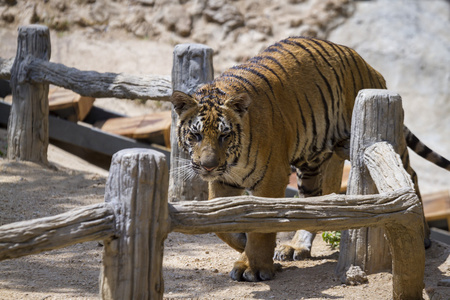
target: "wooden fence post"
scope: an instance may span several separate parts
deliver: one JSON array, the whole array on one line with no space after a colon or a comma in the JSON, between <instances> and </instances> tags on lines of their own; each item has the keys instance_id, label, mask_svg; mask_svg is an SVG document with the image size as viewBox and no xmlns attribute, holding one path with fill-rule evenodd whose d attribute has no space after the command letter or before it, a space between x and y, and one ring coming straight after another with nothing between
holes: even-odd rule
<instances>
[{"instance_id":1,"label":"wooden fence post","mask_svg":"<svg viewBox=\"0 0 450 300\"><path fill-rule=\"evenodd\" d=\"M424 241L424 233L423 210L421 202L417 195L415 195L415 204L408 209L408 213L403 214L393 221L386 223L384 227L392 255L393 295L393 300L421 299L424 286L425 252L423 241ZM367 148L364 154L364 161L380 193L387 193L401 188L410 187L411 191L414 191L414 185L409 175L405 170L398 154L395 153L391 144L384 142L382 143L377 143ZM393 174L387 177L386 174Z\"/></svg>"},{"instance_id":2,"label":"wooden fence post","mask_svg":"<svg viewBox=\"0 0 450 300\"><path fill-rule=\"evenodd\" d=\"M49 85L45 83L41 84L29 83L27 66L33 58L37 58L49 61L51 49L49 31L47 27L38 25L27 26L19 27L18 32L18 43L17 52L13 66L11 70L11 81L13 100L12 107L8 123L8 145L7 158L11 160L24 160L47 164L47 150L49 141L48 126L48 95Z\"/></svg>"},{"instance_id":3,"label":"wooden fence post","mask_svg":"<svg viewBox=\"0 0 450 300\"><path fill-rule=\"evenodd\" d=\"M118 151L113 157L105 193L105 201L113 205L115 212L117 236L113 239L105 240L102 275L100 286L103 299L162 299L164 291L162 273L163 247L170 225L169 221L167 197L168 189L168 170L164 155L152 150L135 148Z\"/></svg>"},{"instance_id":4,"label":"wooden fence post","mask_svg":"<svg viewBox=\"0 0 450 300\"><path fill-rule=\"evenodd\" d=\"M205 45L197 44L179 44L174 49L173 57L172 84L173 91L181 91L187 94L192 94L200 85L213 80L213 66L212 62L213 50ZM188 200L208 200L208 187L207 183L197 176L187 178L182 171L186 166L190 160L189 154L179 149L176 129L178 121L178 116L172 108L171 143L171 155L169 193L169 202Z\"/></svg>"},{"instance_id":5,"label":"wooden fence post","mask_svg":"<svg viewBox=\"0 0 450 300\"><path fill-rule=\"evenodd\" d=\"M398 154L401 147L405 147L403 132L403 112L401 98L398 94L385 90L366 90L359 91L355 104L352 118L350 156L352 166L347 191L347 195L365 195L379 193L365 165L363 157L366 149L373 144L380 141L386 141L393 145L395 150ZM384 236L384 228L378 228L366 228L344 231L341 238L340 255L336 271L337 275L345 280L345 273L351 265L358 266L369 274L384 270L390 270L392 264L388 244Z\"/></svg>"}]
</instances>

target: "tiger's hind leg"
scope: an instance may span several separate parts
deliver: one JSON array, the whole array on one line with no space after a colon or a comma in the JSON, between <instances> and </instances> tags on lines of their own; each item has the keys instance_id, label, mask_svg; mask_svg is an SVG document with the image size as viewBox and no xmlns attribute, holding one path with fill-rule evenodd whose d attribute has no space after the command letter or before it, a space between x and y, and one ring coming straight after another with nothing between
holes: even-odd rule
<instances>
[{"instance_id":1,"label":"tiger's hind leg","mask_svg":"<svg viewBox=\"0 0 450 300\"><path fill-rule=\"evenodd\" d=\"M290 242L285 244L282 244L276 247L274 257L275 260L285 261L296 260L300 260L311 257L311 252L312 242L315 238L315 234L304 230L298 230ZM299 193L300 198L308 197L317 196L322 194L322 171L323 165L315 168L309 168L297 169L297 173Z\"/></svg>"},{"instance_id":2,"label":"tiger's hind leg","mask_svg":"<svg viewBox=\"0 0 450 300\"><path fill-rule=\"evenodd\" d=\"M337 154L333 154L325 163L315 168L305 168L301 171L297 169L299 192L299 197L307 197L318 196L323 194L338 193L341 185L343 168L345 159ZM285 244L279 245L275 250L274 259L283 261L294 260L300 260L311 257L311 247L316 234L303 230L298 230L290 242Z\"/></svg>"}]
</instances>

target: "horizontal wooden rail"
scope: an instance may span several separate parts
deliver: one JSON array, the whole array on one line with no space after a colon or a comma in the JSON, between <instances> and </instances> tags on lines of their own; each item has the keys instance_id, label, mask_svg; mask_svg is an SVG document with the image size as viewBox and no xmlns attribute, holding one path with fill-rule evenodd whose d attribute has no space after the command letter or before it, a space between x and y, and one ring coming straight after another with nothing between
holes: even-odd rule
<instances>
[{"instance_id":1,"label":"horizontal wooden rail","mask_svg":"<svg viewBox=\"0 0 450 300\"><path fill-rule=\"evenodd\" d=\"M69 246L75 244L88 241L102 240L113 236L115 227L114 220L114 211L109 203L105 203L86 206L69 211L58 215L26 221L17 222L0 226L0 260L15 258L28 255Z\"/></svg>"},{"instance_id":2,"label":"horizontal wooden rail","mask_svg":"<svg viewBox=\"0 0 450 300\"><path fill-rule=\"evenodd\" d=\"M389 193L361 196L352 196L332 194L325 196L305 198L263 198L251 196L247 196L228 198L219 198L207 201L186 201L169 204L169 214L172 221L172 231L190 234L200 234L212 232L270 232L291 231L301 229L315 232L321 230L339 230L369 226L381 226L395 219L417 204L414 190L406 188Z\"/></svg>"},{"instance_id":3,"label":"horizontal wooden rail","mask_svg":"<svg viewBox=\"0 0 450 300\"><path fill-rule=\"evenodd\" d=\"M34 83L44 83L53 84L73 91L81 95L98 98L111 97L129 99L155 100L168 101L172 93L172 86L170 76L152 75L130 75L119 73L101 73L94 71L82 71L75 68L68 67L62 64L50 62L30 56L27 56L24 61L26 72L22 72L23 76L19 79L19 83L29 82ZM0 59L0 78L10 79L11 75L11 69L14 59Z\"/></svg>"},{"instance_id":4,"label":"horizontal wooden rail","mask_svg":"<svg viewBox=\"0 0 450 300\"><path fill-rule=\"evenodd\" d=\"M359 196L331 195L307 198L263 198L251 196L247 196L228 198L219 198L208 201L184 201L169 205L169 214L171 221L170 231L192 234L200 234L214 232L271 232L292 231L300 228L313 231L334 229L339 230L351 228L359 228L363 226L381 226L396 219L417 205L417 199L413 189L402 188L393 192L374 195ZM26 221L18 222L0 226L0 260L24 256L67 246L81 242L106 239L120 233L115 232L114 210L109 203L102 203L71 210L59 215Z\"/></svg>"},{"instance_id":5,"label":"horizontal wooden rail","mask_svg":"<svg viewBox=\"0 0 450 300\"><path fill-rule=\"evenodd\" d=\"M412 187L412 183L392 147L384 143L378 143L366 150L365 159L377 185L382 193L374 195L331 195L307 198L263 198L248 196L213 199L209 201L185 201L167 204L168 175L167 166L163 155L147 149L131 149L118 152L113 159L105 195L105 203L87 206L55 216L0 226L0 260L22 256L62 247L81 242L101 239L105 241L104 272L101 287L104 299L122 299L129 294L125 288L151 281L156 283L150 285L155 299L162 298L162 245L167 234L172 231L193 234L216 232L274 232L304 229L313 231L334 229L338 230L368 226L380 226L385 227L393 255L394 299L416 299L423 289L424 261L421 204ZM144 280L140 276L130 276L136 272L150 277ZM150 290L146 287L135 290L144 293ZM151 246L134 248L136 243ZM129 280L138 280L137 284L130 284ZM141 266L141 259L146 262L145 268ZM125 268L126 272L116 277ZM133 252L138 258L131 258Z\"/></svg>"}]
</instances>

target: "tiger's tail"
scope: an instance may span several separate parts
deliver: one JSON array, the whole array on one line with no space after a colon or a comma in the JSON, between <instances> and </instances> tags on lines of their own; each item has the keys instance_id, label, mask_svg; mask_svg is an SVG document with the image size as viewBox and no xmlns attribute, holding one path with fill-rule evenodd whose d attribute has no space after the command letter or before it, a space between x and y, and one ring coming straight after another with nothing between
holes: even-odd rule
<instances>
[{"instance_id":1,"label":"tiger's tail","mask_svg":"<svg viewBox=\"0 0 450 300\"><path fill-rule=\"evenodd\" d=\"M422 142L404 125L404 134L408 147L412 149L415 153L436 165L446 170L450 171L450 161L445 158L432 150L428 147Z\"/></svg>"}]
</instances>

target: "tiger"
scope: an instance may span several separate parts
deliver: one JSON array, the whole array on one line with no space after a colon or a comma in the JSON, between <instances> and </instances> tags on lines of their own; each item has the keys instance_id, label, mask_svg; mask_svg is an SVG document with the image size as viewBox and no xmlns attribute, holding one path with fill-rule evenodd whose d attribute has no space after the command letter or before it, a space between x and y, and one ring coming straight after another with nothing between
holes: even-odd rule
<instances>
[{"instance_id":1,"label":"tiger","mask_svg":"<svg viewBox=\"0 0 450 300\"><path fill-rule=\"evenodd\" d=\"M358 92L363 89L386 89L386 83L382 75L365 62L353 49L321 39L305 37L291 37L275 43L244 63L230 68L212 81L199 87L191 96L179 91L173 91L171 102L179 118L176 131L179 147L190 155L189 170L208 182L209 199L242 195L246 190L256 197L284 197L292 166L296 168L299 194L303 197L322 195L324 189L322 185L324 172L333 153L347 153L339 150L348 147L353 106ZM314 234L299 230L291 243L275 253L276 233L216 233L219 238L241 253L230 273L231 279L239 281L260 281L273 279L277 266L273 259L285 260L298 259L310 255L311 245ZM450 171L450 162L425 146L405 127L405 138L408 145L421 155ZM401 155L405 168L412 177L417 189L417 176L410 166L407 150ZM348 159L348 154L343 154L341 160Z\"/></svg>"}]
</instances>

